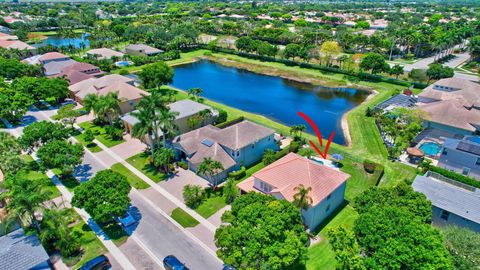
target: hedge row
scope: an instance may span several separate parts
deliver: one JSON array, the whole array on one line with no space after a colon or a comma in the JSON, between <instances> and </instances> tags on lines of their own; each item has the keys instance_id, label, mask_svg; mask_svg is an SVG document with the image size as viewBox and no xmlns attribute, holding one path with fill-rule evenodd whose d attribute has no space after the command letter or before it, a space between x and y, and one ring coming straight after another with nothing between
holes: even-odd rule
<instances>
[{"instance_id":1,"label":"hedge row","mask_svg":"<svg viewBox=\"0 0 480 270\"><path fill-rule=\"evenodd\" d=\"M383 165L369 160L365 160L363 164L365 171L371 174L372 174L372 176L375 180L375 185L377 185L381 182L380 181L384 174L384 167Z\"/></svg>"},{"instance_id":2,"label":"hedge row","mask_svg":"<svg viewBox=\"0 0 480 270\"><path fill-rule=\"evenodd\" d=\"M226 121L222 123L216 125L216 127L220 128L221 129L228 127L243 121L245 120L245 117L241 116L241 117L236 118L229 121Z\"/></svg>"},{"instance_id":3,"label":"hedge row","mask_svg":"<svg viewBox=\"0 0 480 270\"><path fill-rule=\"evenodd\" d=\"M244 57L264 61L282 63L289 66L297 66L323 71L337 73L355 77L365 81L384 82L403 86L408 87L412 85L416 88L424 88L428 86L428 84L420 82L414 82L406 81L398 79L371 74L363 72L358 72L350 71L339 68L323 66L321 65L302 62L298 62L291 60L286 59L267 56L262 56L254 54L236 51L236 50L218 47L206 47L204 48L211 49L216 52L221 52L231 54L233 54Z\"/></svg>"},{"instance_id":4,"label":"hedge row","mask_svg":"<svg viewBox=\"0 0 480 270\"><path fill-rule=\"evenodd\" d=\"M242 178L246 175L246 169L243 165L240 170L232 172L229 173L229 177L234 179L237 180L241 179Z\"/></svg>"},{"instance_id":5,"label":"hedge row","mask_svg":"<svg viewBox=\"0 0 480 270\"><path fill-rule=\"evenodd\" d=\"M435 172L453 180L472 186L478 188L480 188L480 181L452 171L431 165L428 165L428 170Z\"/></svg>"}]
</instances>

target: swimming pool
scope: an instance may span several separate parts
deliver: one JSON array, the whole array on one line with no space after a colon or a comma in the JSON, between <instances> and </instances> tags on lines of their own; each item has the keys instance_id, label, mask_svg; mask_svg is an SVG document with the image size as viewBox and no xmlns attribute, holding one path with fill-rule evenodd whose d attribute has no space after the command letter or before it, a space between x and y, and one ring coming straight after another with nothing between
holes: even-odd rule
<instances>
[{"instance_id":1,"label":"swimming pool","mask_svg":"<svg viewBox=\"0 0 480 270\"><path fill-rule=\"evenodd\" d=\"M423 151L424 151L425 155L430 156L435 156L440 152L441 148L441 147L438 143L432 142L424 142L426 143L422 143L419 148Z\"/></svg>"},{"instance_id":2,"label":"swimming pool","mask_svg":"<svg viewBox=\"0 0 480 270\"><path fill-rule=\"evenodd\" d=\"M118 67L124 67L129 66L129 62L127 61L119 61L114 64Z\"/></svg>"}]
</instances>

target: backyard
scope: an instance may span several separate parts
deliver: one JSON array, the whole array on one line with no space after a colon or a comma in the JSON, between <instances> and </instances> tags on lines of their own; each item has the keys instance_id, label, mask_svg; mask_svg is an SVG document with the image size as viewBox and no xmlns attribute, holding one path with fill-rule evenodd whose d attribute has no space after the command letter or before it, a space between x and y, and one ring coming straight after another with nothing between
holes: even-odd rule
<instances>
[{"instance_id":1,"label":"backyard","mask_svg":"<svg viewBox=\"0 0 480 270\"><path fill-rule=\"evenodd\" d=\"M148 153L142 152L127 159L126 161L134 167L139 170L156 183L157 183L165 179L165 174L161 172L154 166L150 163L150 154Z\"/></svg>"}]
</instances>

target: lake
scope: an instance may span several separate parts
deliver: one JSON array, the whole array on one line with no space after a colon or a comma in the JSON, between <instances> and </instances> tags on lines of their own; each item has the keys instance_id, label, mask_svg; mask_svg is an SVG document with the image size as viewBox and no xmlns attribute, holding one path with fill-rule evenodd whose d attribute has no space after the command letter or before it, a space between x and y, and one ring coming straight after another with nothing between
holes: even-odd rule
<instances>
[{"instance_id":1,"label":"lake","mask_svg":"<svg viewBox=\"0 0 480 270\"><path fill-rule=\"evenodd\" d=\"M204 90L202 96L211 100L246 111L263 115L273 120L289 126L299 124L305 124L309 133L314 134L313 130L304 119L296 114L299 110L307 115L316 123L323 137L328 139L332 131L336 131L333 142L344 145L345 141L341 126L341 119L343 114L364 101L369 93L365 91L352 88L331 88L295 82L278 77L263 75L236 68L228 67L206 60L202 60L194 63L174 67L174 79L172 86L185 90L198 86Z\"/></svg>"},{"instance_id":2,"label":"lake","mask_svg":"<svg viewBox=\"0 0 480 270\"><path fill-rule=\"evenodd\" d=\"M89 46L88 34L81 34L74 38L65 38L54 35L47 36L47 38L43 40L39 43L34 44L33 46L36 47L41 47L45 46L50 45L57 47L61 47L62 46L66 47L70 45L72 45L76 48L80 48L82 43L87 47Z\"/></svg>"}]
</instances>

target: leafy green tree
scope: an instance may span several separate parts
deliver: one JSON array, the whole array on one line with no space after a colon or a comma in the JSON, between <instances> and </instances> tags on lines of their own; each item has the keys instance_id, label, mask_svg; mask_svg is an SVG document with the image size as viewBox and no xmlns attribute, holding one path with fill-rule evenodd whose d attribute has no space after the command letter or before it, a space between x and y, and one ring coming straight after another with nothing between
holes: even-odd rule
<instances>
[{"instance_id":1,"label":"leafy green tree","mask_svg":"<svg viewBox=\"0 0 480 270\"><path fill-rule=\"evenodd\" d=\"M163 167L164 172L168 174L169 172L169 166L173 161L175 156L172 148L168 148L162 147L164 148L160 148L155 154L154 157L153 162L156 167Z\"/></svg>"},{"instance_id":2,"label":"leafy green tree","mask_svg":"<svg viewBox=\"0 0 480 270\"><path fill-rule=\"evenodd\" d=\"M65 79L61 78L52 78L42 77L38 78L32 77L21 77L16 79L12 82L12 86L15 90L24 92L32 96L36 100L46 100L52 98L57 100L65 98L68 96L68 88L69 84Z\"/></svg>"},{"instance_id":3,"label":"leafy green tree","mask_svg":"<svg viewBox=\"0 0 480 270\"><path fill-rule=\"evenodd\" d=\"M363 262L362 258L360 256L360 248L355 238L355 234L351 231L342 226L330 229L327 233L329 242L332 248L335 253L335 258L338 264L336 269L343 270L362 270L366 269Z\"/></svg>"},{"instance_id":4,"label":"leafy green tree","mask_svg":"<svg viewBox=\"0 0 480 270\"><path fill-rule=\"evenodd\" d=\"M192 98L196 101L198 101L200 97L200 96L203 92L204 91L200 88L196 87L197 88L192 88L188 89L187 94L188 92L188 96L192 96Z\"/></svg>"},{"instance_id":5,"label":"leafy green tree","mask_svg":"<svg viewBox=\"0 0 480 270\"><path fill-rule=\"evenodd\" d=\"M375 74L381 72L385 72L389 70L389 66L386 62L382 55L381 55L377 53L367 53L362 59L359 67L365 70L370 70L372 74Z\"/></svg>"},{"instance_id":6,"label":"leafy green tree","mask_svg":"<svg viewBox=\"0 0 480 270\"><path fill-rule=\"evenodd\" d=\"M243 37L239 37L235 42L235 45L238 50L250 53L256 50L256 46L255 42L252 38L245 36L241 36Z\"/></svg>"},{"instance_id":7,"label":"leafy green tree","mask_svg":"<svg viewBox=\"0 0 480 270\"><path fill-rule=\"evenodd\" d=\"M83 134L83 138L85 142L89 145L92 144L95 138L95 137L93 133L90 129L87 129Z\"/></svg>"},{"instance_id":8,"label":"leafy green tree","mask_svg":"<svg viewBox=\"0 0 480 270\"><path fill-rule=\"evenodd\" d=\"M189 184L184 186L183 191L183 197L186 205L190 207L191 208L196 208L202 201L204 197L204 192L201 186L197 185L191 185Z\"/></svg>"},{"instance_id":9,"label":"leafy green tree","mask_svg":"<svg viewBox=\"0 0 480 270\"><path fill-rule=\"evenodd\" d=\"M41 69L37 66L35 66L23 63L16 59L7 59L0 56L0 76L9 79L14 79L18 77L24 76L28 76L33 77L42 75Z\"/></svg>"},{"instance_id":10,"label":"leafy green tree","mask_svg":"<svg viewBox=\"0 0 480 270\"><path fill-rule=\"evenodd\" d=\"M239 195L239 191L236 185L237 184L234 178L227 178L226 183L224 186L223 191L223 195L225 198L226 203L229 204L233 202Z\"/></svg>"},{"instance_id":11,"label":"leafy green tree","mask_svg":"<svg viewBox=\"0 0 480 270\"><path fill-rule=\"evenodd\" d=\"M427 81L428 77L427 78L426 70L422 69L412 69L408 75L408 77L414 81L419 82L423 82Z\"/></svg>"},{"instance_id":12,"label":"leafy green tree","mask_svg":"<svg viewBox=\"0 0 480 270\"><path fill-rule=\"evenodd\" d=\"M19 122L25 114L32 103L33 105L33 100L31 96L21 92L16 91L10 88L0 88L0 117L7 119L8 121Z\"/></svg>"},{"instance_id":13,"label":"leafy green tree","mask_svg":"<svg viewBox=\"0 0 480 270\"><path fill-rule=\"evenodd\" d=\"M272 163L276 160L276 156L275 151L271 149L266 149L264 153L262 159L263 164L266 166Z\"/></svg>"},{"instance_id":14,"label":"leafy green tree","mask_svg":"<svg viewBox=\"0 0 480 270\"><path fill-rule=\"evenodd\" d=\"M366 21L360 21L356 22L356 23L354 27L356 28L363 29L368 29L370 28L370 24Z\"/></svg>"},{"instance_id":15,"label":"leafy green tree","mask_svg":"<svg viewBox=\"0 0 480 270\"><path fill-rule=\"evenodd\" d=\"M389 69L388 73L391 75L395 75L396 79L398 79L398 77L404 73L404 69L403 66L399 65L400 64L395 64L394 66Z\"/></svg>"},{"instance_id":16,"label":"leafy green tree","mask_svg":"<svg viewBox=\"0 0 480 270\"><path fill-rule=\"evenodd\" d=\"M292 204L285 200L277 200L271 196L251 192L238 198L232 204L232 210L227 212L222 217L223 221L228 218L229 225L220 225L215 234L215 243L218 248L217 255L227 264L232 265L238 269L270 269L274 270L291 269L302 266L305 259L307 238L300 213Z\"/></svg>"},{"instance_id":17,"label":"leafy green tree","mask_svg":"<svg viewBox=\"0 0 480 270\"><path fill-rule=\"evenodd\" d=\"M220 162L209 157L207 157L199 164L198 169L198 173L204 175L208 178L209 182L211 182L215 189L217 186L217 177L216 177L220 172L224 170L223 166Z\"/></svg>"},{"instance_id":18,"label":"leafy green tree","mask_svg":"<svg viewBox=\"0 0 480 270\"><path fill-rule=\"evenodd\" d=\"M326 65L329 66L330 66L332 58L337 56L341 53L342 53L341 47L339 45L336 41L326 41L321 45L320 52L320 53L325 57L327 61Z\"/></svg>"},{"instance_id":19,"label":"leafy green tree","mask_svg":"<svg viewBox=\"0 0 480 270\"><path fill-rule=\"evenodd\" d=\"M110 92L103 96L99 96L95 94L88 94L83 101L85 110L89 112L93 111L95 115L101 119L106 119L111 127L113 127L114 123L118 118L120 114L120 108L118 96L117 92Z\"/></svg>"},{"instance_id":20,"label":"leafy green tree","mask_svg":"<svg viewBox=\"0 0 480 270\"><path fill-rule=\"evenodd\" d=\"M295 57L299 56L299 53L301 49L301 46L297 44L292 43L287 45L286 45L284 50L283 53L284 58L288 59L292 58L294 61Z\"/></svg>"},{"instance_id":21,"label":"leafy green tree","mask_svg":"<svg viewBox=\"0 0 480 270\"><path fill-rule=\"evenodd\" d=\"M295 140L301 140L302 136L302 132L304 132L306 128L306 126L302 124L298 124L300 125L294 125L290 127L290 134L293 135Z\"/></svg>"},{"instance_id":22,"label":"leafy green tree","mask_svg":"<svg viewBox=\"0 0 480 270\"><path fill-rule=\"evenodd\" d=\"M160 61L153 64L147 66L137 73L146 89L158 88L162 85L164 85L172 82L173 76L173 69L164 62Z\"/></svg>"},{"instance_id":23,"label":"leafy green tree","mask_svg":"<svg viewBox=\"0 0 480 270\"><path fill-rule=\"evenodd\" d=\"M454 226L449 226L442 229L443 234L445 239L445 245L451 256L454 269L459 270L476 270L480 269L480 234L465 228L461 228Z\"/></svg>"},{"instance_id":24,"label":"leafy green tree","mask_svg":"<svg viewBox=\"0 0 480 270\"><path fill-rule=\"evenodd\" d=\"M440 64L435 63L430 65L426 72L427 77L428 75L429 80L438 80L444 78L449 78L454 76L454 72L452 68L448 67L445 67Z\"/></svg>"},{"instance_id":25,"label":"leafy green tree","mask_svg":"<svg viewBox=\"0 0 480 270\"><path fill-rule=\"evenodd\" d=\"M478 35L476 36L471 38L469 43L468 46L472 60L478 60L478 59L480 56L480 35Z\"/></svg>"},{"instance_id":26,"label":"leafy green tree","mask_svg":"<svg viewBox=\"0 0 480 270\"><path fill-rule=\"evenodd\" d=\"M60 169L64 175L70 175L73 171L77 165L81 164L83 159L84 151L83 147L79 144L73 144L67 141L61 140L53 140L40 147L37 152L37 155L40 159L40 163L43 167L51 169L56 168Z\"/></svg>"},{"instance_id":27,"label":"leafy green tree","mask_svg":"<svg viewBox=\"0 0 480 270\"><path fill-rule=\"evenodd\" d=\"M71 130L65 128L62 124L45 121L38 121L26 126L23 130L22 136L19 138L19 142L23 149L27 150L32 150L38 147L54 140L65 140L71 136Z\"/></svg>"},{"instance_id":28,"label":"leafy green tree","mask_svg":"<svg viewBox=\"0 0 480 270\"><path fill-rule=\"evenodd\" d=\"M0 170L6 175L15 174L19 171L25 166L24 161L20 158L21 153L21 149L19 144L15 138L9 134L4 132L0 132Z\"/></svg>"},{"instance_id":29,"label":"leafy green tree","mask_svg":"<svg viewBox=\"0 0 480 270\"><path fill-rule=\"evenodd\" d=\"M69 124L72 129L75 123L77 118L80 116L80 112L76 110L75 109L75 105L73 104L69 104L59 108L55 117L61 121L63 125L68 126Z\"/></svg>"},{"instance_id":30,"label":"leafy green tree","mask_svg":"<svg viewBox=\"0 0 480 270\"><path fill-rule=\"evenodd\" d=\"M131 189L131 188L125 176L111 170L104 170L97 173L92 179L87 182L83 183L75 189L75 193L72 199L72 203L75 207L84 208L97 222L104 223L110 222L116 217L120 217L125 215L128 209L130 202L128 195Z\"/></svg>"},{"instance_id":31,"label":"leafy green tree","mask_svg":"<svg viewBox=\"0 0 480 270\"><path fill-rule=\"evenodd\" d=\"M309 194L312 190L312 188L310 187L306 187L302 184L300 184L300 185L294 188L295 193L293 197L294 199L293 204L299 209L307 210L309 206L313 203L313 199L312 198Z\"/></svg>"},{"instance_id":32,"label":"leafy green tree","mask_svg":"<svg viewBox=\"0 0 480 270\"><path fill-rule=\"evenodd\" d=\"M56 249L60 251L63 256L67 257L72 256L80 251L80 243L78 237L77 239L69 226L73 217L69 209L53 209L45 209L41 223L42 231L40 235L40 238L43 243L48 243L52 245Z\"/></svg>"}]
</instances>

